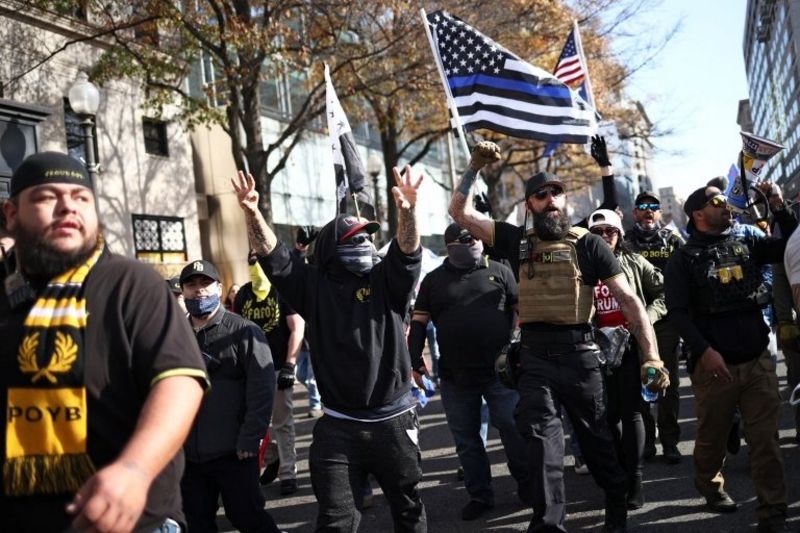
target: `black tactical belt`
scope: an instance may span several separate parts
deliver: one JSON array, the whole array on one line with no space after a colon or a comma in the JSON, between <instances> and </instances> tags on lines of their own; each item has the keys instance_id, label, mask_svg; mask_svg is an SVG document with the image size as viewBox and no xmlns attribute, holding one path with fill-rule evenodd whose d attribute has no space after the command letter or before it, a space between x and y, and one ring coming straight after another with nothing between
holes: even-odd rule
<instances>
[{"instance_id":1,"label":"black tactical belt","mask_svg":"<svg viewBox=\"0 0 800 533\"><path fill-rule=\"evenodd\" d=\"M594 335L592 330L585 330L581 329L571 330L554 330L532 329L526 328L524 323L521 328L521 339L524 344L573 344L594 342Z\"/></svg>"}]
</instances>

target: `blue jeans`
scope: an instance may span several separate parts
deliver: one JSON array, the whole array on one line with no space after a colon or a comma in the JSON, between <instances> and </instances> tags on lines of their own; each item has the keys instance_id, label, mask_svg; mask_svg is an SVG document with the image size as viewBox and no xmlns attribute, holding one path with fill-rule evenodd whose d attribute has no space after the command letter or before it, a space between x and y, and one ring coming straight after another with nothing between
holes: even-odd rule
<instances>
[{"instance_id":1,"label":"blue jeans","mask_svg":"<svg viewBox=\"0 0 800 533\"><path fill-rule=\"evenodd\" d=\"M518 484L521 491L527 489L530 481L526 444L519 432L513 417L514 410L519 399L518 392L504 387L496 377L487 383L471 385L456 384L447 378L441 381L440 391L448 425L456 445L456 450L463 468L465 485L471 499L490 504L494 504L494 495L491 483L491 465L481 435L481 415L483 399L488 405L490 422L499 432L507 459L508 468Z\"/></svg>"},{"instance_id":2,"label":"blue jeans","mask_svg":"<svg viewBox=\"0 0 800 533\"><path fill-rule=\"evenodd\" d=\"M432 377L437 381L439 377L439 360L440 356L438 346L436 334L436 329L432 320L429 320L426 328L426 336L430 354L432 366Z\"/></svg>"},{"instance_id":3,"label":"blue jeans","mask_svg":"<svg viewBox=\"0 0 800 533\"><path fill-rule=\"evenodd\" d=\"M309 397L309 409L321 409L321 398L316 383L312 364L310 358L310 351L301 348L296 360L296 375L298 380L307 388Z\"/></svg>"}]
</instances>

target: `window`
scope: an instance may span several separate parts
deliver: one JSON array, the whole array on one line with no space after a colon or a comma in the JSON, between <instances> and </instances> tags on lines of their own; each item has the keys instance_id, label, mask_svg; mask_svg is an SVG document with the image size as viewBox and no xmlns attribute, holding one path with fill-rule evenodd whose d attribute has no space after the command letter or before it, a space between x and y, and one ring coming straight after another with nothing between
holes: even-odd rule
<instances>
[{"instance_id":1,"label":"window","mask_svg":"<svg viewBox=\"0 0 800 533\"><path fill-rule=\"evenodd\" d=\"M64 97L64 115L66 140L68 155L80 161L87 166L86 141L82 119L71 109L68 99ZM92 121L92 141L94 148L95 162L100 161L97 139L96 123Z\"/></svg>"},{"instance_id":2,"label":"window","mask_svg":"<svg viewBox=\"0 0 800 533\"><path fill-rule=\"evenodd\" d=\"M183 219L179 217L144 215L132 214L134 239L134 248L137 259L151 263L183 263L187 261L186 243Z\"/></svg>"},{"instance_id":3,"label":"window","mask_svg":"<svg viewBox=\"0 0 800 533\"><path fill-rule=\"evenodd\" d=\"M146 153L154 155L169 156L167 137L167 123L153 119L147 118L143 118L142 123L144 137L145 149Z\"/></svg>"}]
</instances>

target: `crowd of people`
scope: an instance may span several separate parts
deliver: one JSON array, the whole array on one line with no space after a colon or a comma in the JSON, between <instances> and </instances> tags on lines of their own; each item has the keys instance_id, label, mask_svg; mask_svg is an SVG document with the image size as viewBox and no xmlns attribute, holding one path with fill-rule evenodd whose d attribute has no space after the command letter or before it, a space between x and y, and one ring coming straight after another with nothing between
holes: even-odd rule
<instances>
[{"instance_id":1,"label":"crowd of people","mask_svg":"<svg viewBox=\"0 0 800 533\"><path fill-rule=\"evenodd\" d=\"M460 519L470 522L488 513L496 504L486 440L487 422L498 431L520 507L531 511L529 532L566 531L565 433L576 458L576 471L590 474L604 493L604 532L628 531L627 513L645 505L645 461L661 452L667 464L680 464L679 360L685 353L698 423L693 455L695 487L712 512L736 512L737 504L725 490L723 469L726 453L746 436L757 503L758 532L785 531L788 505L783 461L777 437L781 403L772 335L786 360L790 388L800 382L800 238L795 217L775 185L759 187L771 214L749 225L731 209L718 179L695 190L686 200L687 232L663 225L659 195L645 190L636 197L632 214L619 211L606 141L595 136L591 152L601 171L605 201L577 225L568 218L566 183L556 174L541 171L526 181L522 227L490 218L485 201L472 202L472 189L482 167L501 159L498 145L479 142L451 199L443 263L420 279L422 253L415 209L422 177L394 168L397 233L381 255L373 242L379 223L343 213L319 229L302 225L292 243L282 242L261 214L253 177L241 172L231 182L246 222L249 281L225 289L215 264L193 260L166 284L150 266L109 253L102 235L91 180L82 163L62 153L46 152L28 157L14 173L0 221L3 290L0 299L0 401L7 415L0 447L3 481L0 501L1 531L216 531L220 504L234 528L247 532L280 532L266 508L262 487L277 479L283 497L298 492L294 392L296 380L308 388L309 416L315 418L308 467L317 504L316 531L357 532L373 481L384 491L396 532L427 531L427 511L418 488L423 476L416 391L438 387L466 491Z\"/></svg>"}]
</instances>

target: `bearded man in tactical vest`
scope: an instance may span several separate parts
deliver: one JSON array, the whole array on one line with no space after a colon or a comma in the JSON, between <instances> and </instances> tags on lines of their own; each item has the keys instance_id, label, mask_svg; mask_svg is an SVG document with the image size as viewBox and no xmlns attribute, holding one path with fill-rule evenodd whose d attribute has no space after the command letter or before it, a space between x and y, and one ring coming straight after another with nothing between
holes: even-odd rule
<instances>
[{"instance_id":1,"label":"bearded man in tactical vest","mask_svg":"<svg viewBox=\"0 0 800 533\"><path fill-rule=\"evenodd\" d=\"M689 241L668 262L665 278L666 302L670 318L691 349L691 356L687 364L696 401L697 433L694 451L695 485L705 498L709 509L718 512L735 512L738 506L725 491L722 470L726 454L726 444L736 408L740 410L750 451L750 461L758 502L759 531L783 531L787 506L783 464L778 438L780 399L774 361L767 348L769 329L763 320L761 308L769 303L770 295L761 275L761 265L778 262L782 258L787 238L798 225L780 199L770 200L773 213L784 237L780 239L754 235L738 236L731 233L731 215L726 198L717 187L707 186L696 190L685 201L684 210L689 218Z\"/></svg>"},{"instance_id":2,"label":"bearded man in tactical vest","mask_svg":"<svg viewBox=\"0 0 800 533\"><path fill-rule=\"evenodd\" d=\"M643 191L635 199L633 213L635 223L632 229L626 233L625 238L630 248L641 255L663 273L670 256L685 243L679 234L663 225L660 199L653 191ZM680 338L674 326L665 318L653 324L656 335L660 355L667 369L673 377L669 386L663 395L659 397L657 421L659 438L662 444L663 456L668 464L678 464L682 457L677 445L680 440L680 429L678 418L680 398L679 394L678 359L676 351ZM656 456L655 433L656 423L651 412L651 406L649 402L642 401L640 408L645 426L645 440L644 457L649 458Z\"/></svg>"},{"instance_id":3,"label":"bearded man in tactical vest","mask_svg":"<svg viewBox=\"0 0 800 533\"><path fill-rule=\"evenodd\" d=\"M670 383L658 354L654 333L642 304L629 285L613 253L601 238L571 224L565 212L566 199L563 181L554 174L540 172L528 180L525 191L526 206L533 219L533 228L527 228L492 220L473 209L467 197L479 171L485 164L500 159L499 149L494 143L482 142L473 149L470 164L451 200L449 212L458 224L508 258L519 279L519 315L522 331L520 401L515 412L516 423L527 443L532 484L534 513L528 532L565 531L566 500L563 479L564 437L557 405L562 404L573 423L586 462L595 480L606 492L604 531L626 531L627 509L627 477L616 456L612 435L606 421L600 350L594 339L590 322L594 313L593 288L601 279L616 298L644 355L641 371L644 377L648 368L656 368L656 377L650 385L654 390L664 388Z\"/></svg>"}]
</instances>

